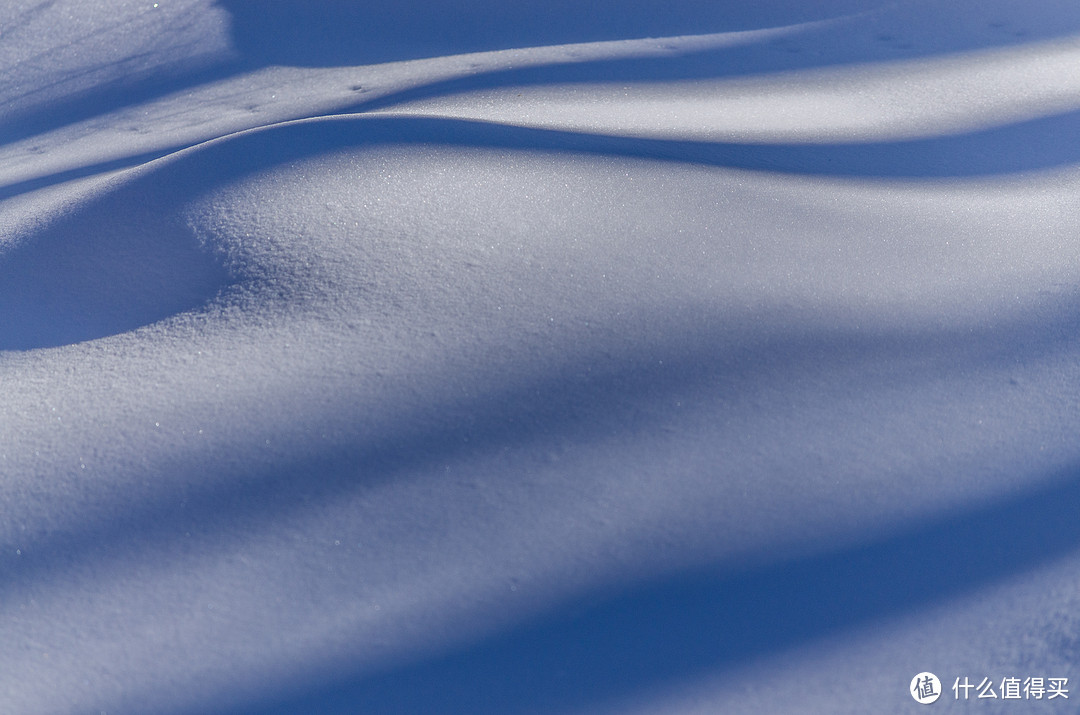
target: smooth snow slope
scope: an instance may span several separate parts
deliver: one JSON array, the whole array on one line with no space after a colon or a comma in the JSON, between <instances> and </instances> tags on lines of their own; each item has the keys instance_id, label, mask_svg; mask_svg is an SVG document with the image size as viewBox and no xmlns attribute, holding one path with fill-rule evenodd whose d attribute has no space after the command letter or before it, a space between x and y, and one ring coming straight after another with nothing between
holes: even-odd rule
<instances>
[{"instance_id":1,"label":"smooth snow slope","mask_svg":"<svg viewBox=\"0 0 1080 715\"><path fill-rule=\"evenodd\" d=\"M1077 197L1080 193L1080 8L1069 2L688 2L352 3L11 1L0 10L0 386L0 713L510 713L921 712L907 690L916 672L935 671L946 690L934 709L1067 712L1075 699L954 701L953 679L1064 678L1080 690L1080 535Z\"/></svg>"}]
</instances>

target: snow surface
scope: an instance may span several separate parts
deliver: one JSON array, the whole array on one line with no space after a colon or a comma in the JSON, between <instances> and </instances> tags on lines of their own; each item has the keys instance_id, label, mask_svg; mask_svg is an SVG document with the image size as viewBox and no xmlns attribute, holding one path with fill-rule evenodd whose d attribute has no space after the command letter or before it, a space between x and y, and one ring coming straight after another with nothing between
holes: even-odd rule
<instances>
[{"instance_id":1,"label":"snow surface","mask_svg":"<svg viewBox=\"0 0 1080 715\"><path fill-rule=\"evenodd\" d=\"M268 714L273 713L923 713L907 691L916 672L935 671L946 689L937 710L1068 712L1080 696L1080 294L1080 6L1073 0L771 0L767 2L560 0L378 3L220 0L8 0L0 10L0 713ZM955 702L954 678L1070 677L1070 700Z\"/></svg>"}]
</instances>

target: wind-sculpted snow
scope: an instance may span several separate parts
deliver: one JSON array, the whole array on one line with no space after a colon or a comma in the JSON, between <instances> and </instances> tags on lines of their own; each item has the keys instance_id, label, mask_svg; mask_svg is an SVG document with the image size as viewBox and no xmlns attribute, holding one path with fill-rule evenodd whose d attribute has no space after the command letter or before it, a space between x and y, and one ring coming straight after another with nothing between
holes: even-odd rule
<instances>
[{"instance_id":1,"label":"wind-sculpted snow","mask_svg":"<svg viewBox=\"0 0 1080 715\"><path fill-rule=\"evenodd\" d=\"M201 306L213 298L227 283L227 275L222 266L195 241L187 227L176 222L175 205L139 182L58 219L0 254L0 314L4 315L0 335L0 350L24 350L65 345L125 332Z\"/></svg>"},{"instance_id":2,"label":"wind-sculpted snow","mask_svg":"<svg viewBox=\"0 0 1080 715\"><path fill-rule=\"evenodd\" d=\"M450 6L278 3L261 14L243 3L169 2L167 23L139 4L72 4L58 0L2 10L14 69L0 76L0 132L0 653L0 713L279 713L908 712L912 675L932 670L949 689L953 678L1077 677L1077 387L1080 157L1076 156L1075 40L1080 14L1070 3L797 3L461 4ZM1015 703L965 703L991 713Z\"/></svg>"}]
</instances>

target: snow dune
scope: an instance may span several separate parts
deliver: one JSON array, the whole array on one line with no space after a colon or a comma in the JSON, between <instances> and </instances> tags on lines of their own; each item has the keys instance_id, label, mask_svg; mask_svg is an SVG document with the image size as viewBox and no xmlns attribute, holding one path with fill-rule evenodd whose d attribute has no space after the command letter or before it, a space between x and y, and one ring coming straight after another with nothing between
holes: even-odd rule
<instances>
[{"instance_id":1,"label":"snow dune","mask_svg":"<svg viewBox=\"0 0 1080 715\"><path fill-rule=\"evenodd\" d=\"M923 670L942 677L943 705L1011 713L1009 701L955 703L953 678L1066 677L1078 688L1077 332L1080 10L1068 2L613 3L353 3L11 2L0 11L0 386L0 713L287 713L910 712L909 680ZM1063 697L1037 707L1067 710Z\"/></svg>"}]
</instances>

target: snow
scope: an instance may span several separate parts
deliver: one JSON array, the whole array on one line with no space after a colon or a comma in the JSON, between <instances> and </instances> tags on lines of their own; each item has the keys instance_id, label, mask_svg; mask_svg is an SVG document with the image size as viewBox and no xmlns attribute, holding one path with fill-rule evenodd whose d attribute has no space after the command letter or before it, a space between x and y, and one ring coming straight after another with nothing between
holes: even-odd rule
<instances>
[{"instance_id":1,"label":"snow","mask_svg":"<svg viewBox=\"0 0 1080 715\"><path fill-rule=\"evenodd\" d=\"M8 2L0 11L0 519L0 713L519 713L908 712L921 708L907 690L915 673L936 672L946 690L935 707L1017 713L1033 703L955 701L954 679L1064 678L1080 689L1078 427L1076 196L1080 193L1080 9L1074 3L948 0L729 3L699 2L351 3L57 0ZM1072 699L1054 698L1036 708L1066 712Z\"/></svg>"}]
</instances>

